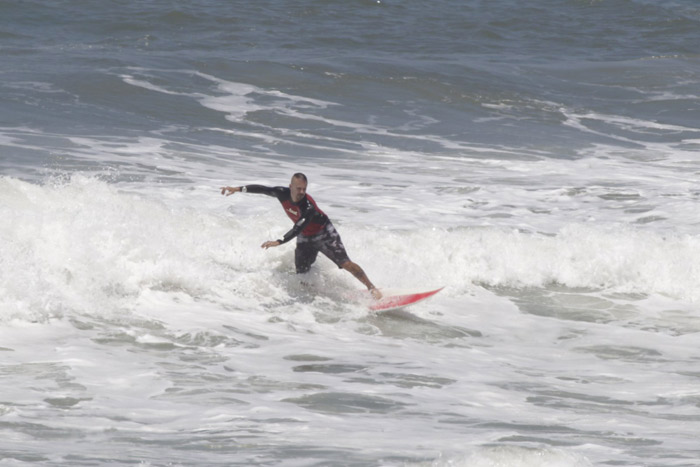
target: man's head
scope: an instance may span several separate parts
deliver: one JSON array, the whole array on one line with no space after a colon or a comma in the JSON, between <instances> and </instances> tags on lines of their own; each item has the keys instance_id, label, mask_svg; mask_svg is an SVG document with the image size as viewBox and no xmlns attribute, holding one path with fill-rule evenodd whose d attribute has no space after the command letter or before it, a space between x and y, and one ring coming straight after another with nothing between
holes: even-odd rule
<instances>
[{"instance_id":1,"label":"man's head","mask_svg":"<svg viewBox=\"0 0 700 467\"><path fill-rule=\"evenodd\" d=\"M306 190L308 183L307 177L302 173L295 173L292 178L289 187L291 191L291 195L292 201L296 203L302 200L306 194Z\"/></svg>"}]
</instances>

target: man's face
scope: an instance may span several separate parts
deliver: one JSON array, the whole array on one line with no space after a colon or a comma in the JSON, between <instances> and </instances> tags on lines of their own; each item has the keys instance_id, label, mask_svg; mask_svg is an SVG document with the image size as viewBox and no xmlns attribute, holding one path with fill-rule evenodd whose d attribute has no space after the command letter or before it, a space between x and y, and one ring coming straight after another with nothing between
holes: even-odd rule
<instances>
[{"instance_id":1,"label":"man's face","mask_svg":"<svg viewBox=\"0 0 700 467\"><path fill-rule=\"evenodd\" d=\"M292 201L296 203L302 200L306 193L307 183L301 179L297 178L292 178L290 185L291 195Z\"/></svg>"}]
</instances>

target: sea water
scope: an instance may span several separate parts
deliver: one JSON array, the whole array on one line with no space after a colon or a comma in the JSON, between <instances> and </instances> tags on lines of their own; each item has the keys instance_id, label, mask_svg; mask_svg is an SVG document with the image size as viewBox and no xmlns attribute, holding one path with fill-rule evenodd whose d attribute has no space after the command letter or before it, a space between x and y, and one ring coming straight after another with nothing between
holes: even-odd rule
<instances>
[{"instance_id":1,"label":"sea water","mask_svg":"<svg viewBox=\"0 0 700 467\"><path fill-rule=\"evenodd\" d=\"M694 0L433 1L395 0L217 2L212 0L116 2L13 0L0 2L0 465L93 466L481 466L552 467L700 465L700 215L700 5ZM291 226L275 199L247 193L221 197L220 186L249 184L284 185L299 170L310 177L308 190L336 225L350 255L380 288L446 288L430 300L400 312L371 313L357 296L363 285L322 256L303 280L294 274L293 244L262 251L261 243L281 237Z\"/></svg>"}]
</instances>

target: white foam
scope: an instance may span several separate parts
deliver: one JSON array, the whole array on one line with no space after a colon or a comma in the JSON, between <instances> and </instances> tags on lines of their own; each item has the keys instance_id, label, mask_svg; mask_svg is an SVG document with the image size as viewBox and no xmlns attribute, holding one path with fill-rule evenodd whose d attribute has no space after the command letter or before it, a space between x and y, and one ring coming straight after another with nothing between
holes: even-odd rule
<instances>
[{"instance_id":1,"label":"white foam","mask_svg":"<svg viewBox=\"0 0 700 467\"><path fill-rule=\"evenodd\" d=\"M183 93L171 91L148 81L148 70L138 69L140 73L144 74L144 78L138 79L130 75L122 75L121 77L127 84L166 94L188 96L197 100L205 107L218 111L226 113L231 121L242 121L248 114L260 110L272 109L296 117L309 119L316 118L309 114L305 114L295 109L322 109L337 104L332 102L289 94L275 89L265 89L251 84L229 81L199 72L180 71L179 73L192 74L217 84L217 95L206 95L198 93ZM266 105L257 103L259 97L275 98Z\"/></svg>"},{"instance_id":2,"label":"white foam","mask_svg":"<svg viewBox=\"0 0 700 467\"><path fill-rule=\"evenodd\" d=\"M225 226L230 221L219 216L199 215L194 210L173 211L161 202L119 192L117 188L93 178L74 176L68 184L38 186L6 178L0 180L3 199L3 214L8 221L2 230L5 283L3 319L25 314L27 319L40 319L62 314L66 309L92 313L96 310L115 311L145 290L154 289L186 290L193 295L206 294L215 280L211 273L219 269L219 280L226 280L226 269L240 267L246 252L229 249L235 240Z\"/></svg>"},{"instance_id":3,"label":"white foam","mask_svg":"<svg viewBox=\"0 0 700 467\"><path fill-rule=\"evenodd\" d=\"M133 86L140 87L149 90L172 95L189 95L187 94L170 91L161 86L158 86L150 82L145 79L140 79L136 78L131 75L121 75L121 77L124 82Z\"/></svg>"},{"instance_id":4,"label":"white foam","mask_svg":"<svg viewBox=\"0 0 700 467\"><path fill-rule=\"evenodd\" d=\"M699 326L691 301L697 299L698 237L684 235L672 237L643 229L571 225L552 235L493 226L446 228L398 223L379 231L361 214L328 205L352 258L381 286L448 285L442 292L404 317L371 314L361 306L339 300L344 292L363 288L354 278L321 257L308 279L312 292L293 274L293 245L263 251L258 245L290 227L275 199L253 195L222 197L214 187L139 186L139 190L76 174L71 179L39 185L5 177L0 179L0 213L6 221L0 229L0 274L4 277L0 305L0 334L8 361L42 375L58 371L75 384L48 389L19 374L9 400L23 402L18 417L41 420L57 430L83 425L99 440L116 430L138 437L159 436L166 440L197 427L204 438L210 431L229 436L253 426L262 439L273 434L292 446L313 446L321 434L334 449L360 451L371 445L377 451L422 457L444 452L437 465L586 466L582 445L560 450L538 446L480 447L545 425L546 440L569 443L581 431L594 439L611 415L588 408L601 403L613 411L618 400L629 406L668 416L669 404L654 405L660 396L677 402L679 414L693 399L692 383L683 373L684 364L694 358L692 339ZM41 400L76 405L74 418L45 419ZM629 416L623 428L637 437L653 438L660 432ZM496 424L464 443L475 422ZM668 440L684 428L669 420L661 437ZM555 299L558 320L539 309ZM643 365L658 354L672 360L663 365ZM51 446L56 455L68 455L70 444ZM340 201L345 203L354 195L341 184ZM590 456L605 459L612 446ZM534 295L536 306L529 310L527 300ZM330 192L322 185L317 201ZM640 292L630 298L618 293Z\"/></svg>"},{"instance_id":5,"label":"white foam","mask_svg":"<svg viewBox=\"0 0 700 467\"><path fill-rule=\"evenodd\" d=\"M543 448L531 448L506 445L502 446L486 447L478 449L467 457L442 459L432 462L430 467L499 467L503 466L512 467L592 467L593 464L584 457L561 449Z\"/></svg>"},{"instance_id":6,"label":"white foam","mask_svg":"<svg viewBox=\"0 0 700 467\"><path fill-rule=\"evenodd\" d=\"M1 232L4 270L3 319L40 320L62 315L67 309L88 312L129 308L147 291L163 290L212 299L229 289L232 274L262 303L271 294L281 301L288 294L269 282L269 269L293 272L291 248L281 248L265 252L256 247L265 240L278 237L290 227L273 198L240 194L224 199L215 187L202 187L185 194L176 189L149 190L150 195L128 193L96 178L73 176L69 182L40 186L5 177L0 180L3 217L7 220ZM411 287L417 284L449 287L445 293L464 294L479 283L494 287L547 287L556 283L572 288L581 287L611 293L657 295L691 303L700 299L696 285L700 279L700 239L697 235L657 232L630 226L569 224L550 235L494 226L457 228L422 226L406 231L403 224L388 224L379 231L360 214L328 207L352 258L370 272L374 282L387 287ZM349 276L337 272L322 258L320 264L342 281L342 287L359 287ZM323 199L325 190L320 190L317 202ZM436 211L427 211L425 216L434 216ZM246 288L233 287L242 294Z\"/></svg>"}]
</instances>

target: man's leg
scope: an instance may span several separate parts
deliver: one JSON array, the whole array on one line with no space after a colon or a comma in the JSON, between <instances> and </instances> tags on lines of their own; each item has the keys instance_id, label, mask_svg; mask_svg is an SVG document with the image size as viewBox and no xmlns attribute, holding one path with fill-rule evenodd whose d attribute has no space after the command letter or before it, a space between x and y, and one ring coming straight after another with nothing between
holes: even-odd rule
<instances>
[{"instance_id":1,"label":"man's leg","mask_svg":"<svg viewBox=\"0 0 700 467\"><path fill-rule=\"evenodd\" d=\"M302 274L308 272L311 266L315 261L318 253L317 249L309 243L302 243L298 242L295 251L295 265L297 274Z\"/></svg>"},{"instance_id":2,"label":"man's leg","mask_svg":"<svg viewBox=\"0 0 700 467\"><path fill-rule=\"evenodd\" d=\"M321 252L335 263L338 267L348 271L365 285L370 291L375 299L381 298L382 294L372 283L368 278L363 269L358 265L349 259L341 238L333 226L330 222L326 227L322 237L322 241L319 242Z\"/></svg>"},{"instance_id":3,"label":"man's leg","mask_svg":"<svg viewBox=\"0 0 700 467\"><path fill-rule=\"evenodd\" d=\"M342 268L349 272L367 287L370 291L372 295L376 300L382 297L381 293L372 283L367 276L362 268L359 265L349 260L341 264L341 268Z\"/></svg>"}]
</instances>

